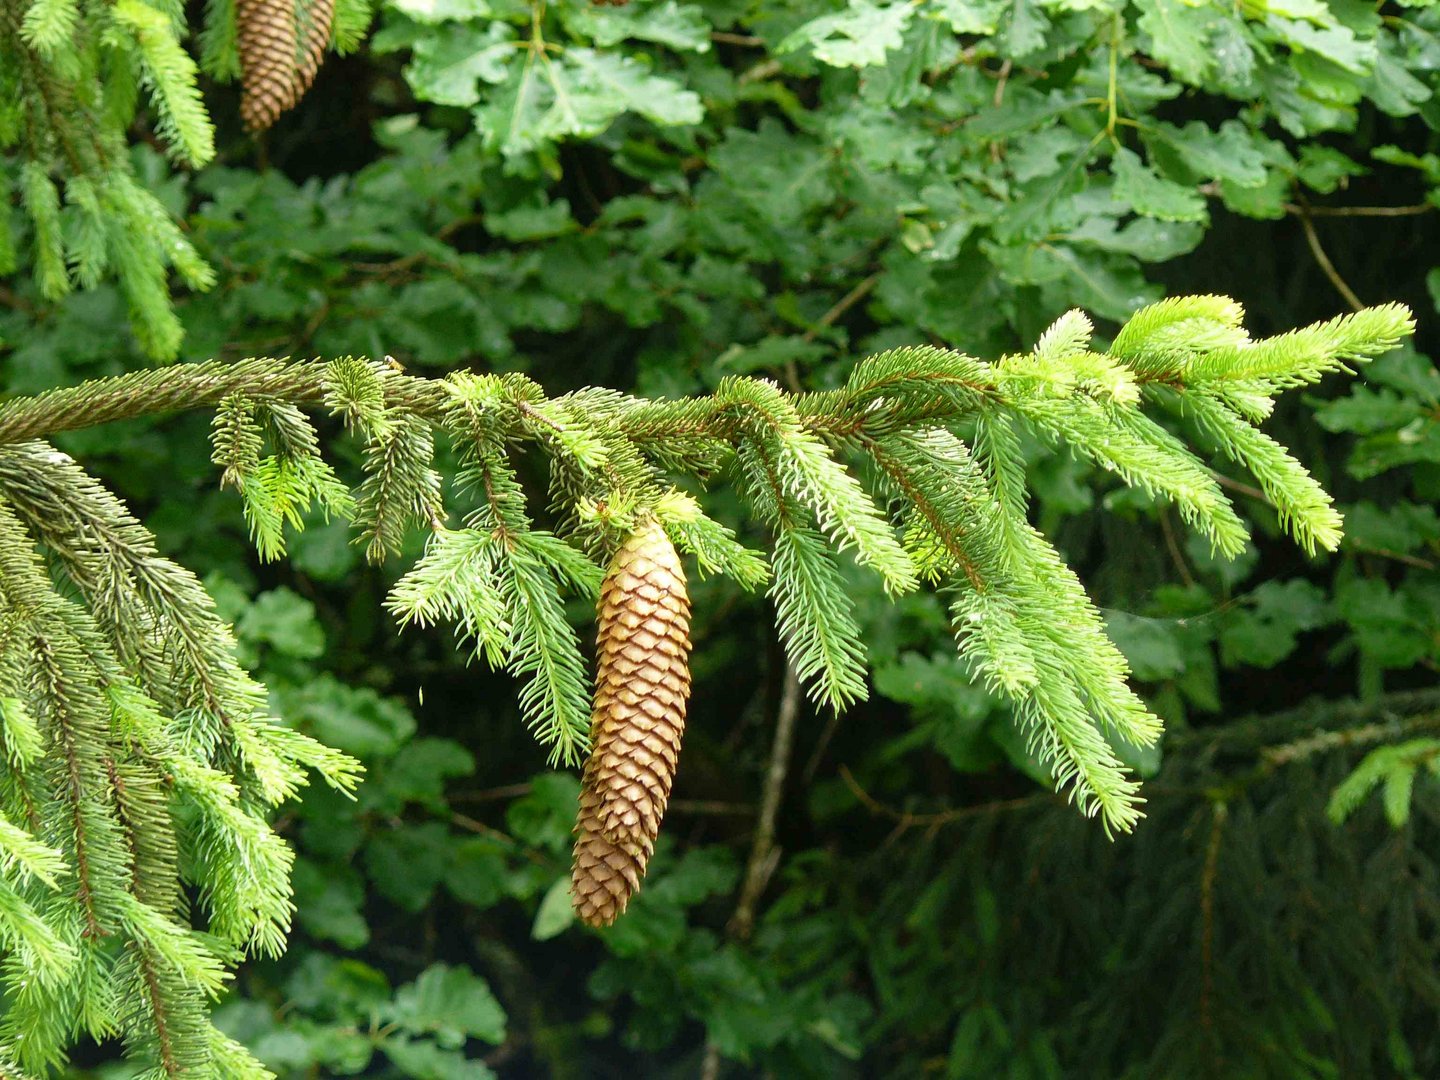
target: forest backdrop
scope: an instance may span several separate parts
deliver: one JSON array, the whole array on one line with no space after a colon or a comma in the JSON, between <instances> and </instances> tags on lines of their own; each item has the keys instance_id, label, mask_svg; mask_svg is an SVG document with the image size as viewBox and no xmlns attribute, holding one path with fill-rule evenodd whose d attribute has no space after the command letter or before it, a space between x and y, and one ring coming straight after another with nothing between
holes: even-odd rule
<instances>
[{"instance_id":1,"label":"forest backdrop","mask_svg":"<svg viewBox=\"0 0 1440 1080\"><path fill-rule=\"evenodd\" d=\"M1036 522L1080 572L1168 736L1142 760L1148 818L1114 841L1055 794L1001 701L968 679L935 596L889 597L859 573L850 585L873 667L870 699L837 719L789 686L768 603L720 579L693 581L695 698L674 800L645 888L616 928L597 935L573 924L566 890L577 777L551 768L522 721L512 680L471 664L444 631L399 634L380 602L423 538L382 569L367 566L342 522L311 522L280 564L255 560L235 493L218 490L206 415L106 426L58 440L130 501L168 554L202 574L282 717L366 765L357 800L314 786L278 822L295 849L296 925L284 958L246 963L216 1018L279 1075L484 1076L1432 1076L1440 1074L1440 787L1431 771L1440 719L1440 380L1431 361L1440 293L1440 8L1429 2L1101 0L634 0L622 7L501 0L390 0L361 44L364 4L344 4L340 45L298 107L258 139L241 131L227 0L187 7L216 153L202 168L170 163L176 119L143 106L125 151L135 176L177 220L214 282L174 253L173 314L153 280L93 266L67 296L46 264L19 155L1 160L0 385L23 394L184 357L388 355L415 373L523 371L554 394L592 384L657 396L706 392L725 375L766 375L793 389L834 387L862 355L928 341L987 357L1026 347L1067 308L1088 309L1106 334L1143 303L1166 294L1224 292L1244 303L1252 331L1266 334L1388 299L1417 312L1414 346L1283 401L1265 429L1310 467L1346 513L1342 551L1311 558L1280 537L1273 512L1248 481L1225 478L1257 538L1238 560L1220 560L1163 506L1058 447L1029 448ZM80 1047L75 1067L106 1078L129 1075L110 1045ZM743 535L754 533L722 488L706 505ZM138 0L119 0L115 25L135 27ZM0 0L0 35L28 5ZM16 127L0 95L0 146Z\"/></svg>"}]
</instances>

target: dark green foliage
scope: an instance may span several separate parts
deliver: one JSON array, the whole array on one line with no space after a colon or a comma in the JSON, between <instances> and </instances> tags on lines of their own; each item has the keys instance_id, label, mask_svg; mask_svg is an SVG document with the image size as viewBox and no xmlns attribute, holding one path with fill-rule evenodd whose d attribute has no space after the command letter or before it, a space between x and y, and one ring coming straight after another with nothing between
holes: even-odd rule
<instances>
[{"instance_id":1,"label":"dark green foliage","mask_svg":"<svg viewBox=\"0 0 1440 1080\"><path fill-rule=\"evenodd\" d=\"M1083 1062L1082 1075L1125 1077L1427 1075L1438 1066L1428 1018L1436 1000L1437 928L1433 904L1435 791L1420 799L1412 835L1391 833L1376 811L1338 832L1324 815L1324 801L1357 753L1349 749L1436 725L1434 691L1355 709L1312 702L1293 712L1235 724L1216 737L1186 735L1168 743L1165 768L1148 784L1147 824L1132 838L1113 845L1080 827L1050 799L1036 798L885 823L899 852L828 865L817 875L830 883L811 902L853 917L828 921L822 950L862 954L886 1005L871 1035L885 1073L912 1074L932 1055L963 1063L961 1075L1072 1075L1068 1062ZM1080 1003L1061 990L1078 970L1088 986Z\"/></svg>"},{"instance_id":2,"label":"dark green foliage","mask_svg":"<svg viewBox=\"0 0 1440 1080\"><path fill-rule=\"evenodd\" d=\"M257 149L236 136L236 98L205 84L222 165L171 173L209 153L171 9L85 7L0 0L0 360L7 390L30 393L147 365L146 357L395 356L412 372L474 371L454 384L507 403L503 437L452 418L432 441L427 394L392 410L393 367L342 361L256 397L250 369L222 395L215 442L198 417L108 426L59 438L133 504L165 554L200 571L285 724L366 763L356 802L315 787L276 821L296 853L289 954L244 963L218 1022L278 1074L499 1075L749 1075L1434 1075L1433 704L1381 693L1432 682L1437 653L1436 374L1411 348L1307 388L1323 424L1274 389L1319 375L1345 350L1324 327L1235 356L1238 308L1204 294L1150 312L1170 326L1120 325L1163 292L1235 295L1259 335L1330 317L1341 302L1397 297L1419 311L1423 349L1436 291L1435 7L1290 6L889 4L385 4L376 36ZM573 752L585 705L574 685L588 570L629 516L652 504L709 579L697 588L696 708L670 826L630 916L599 939L569 928L563 880L575 785L543 764L523 721ZM141 995L147 972L185 971L171 866L197 884L183 899L235 944L274 945L280 896L220 872L241 844L283 859L260 810L300 773L276 760L267 791L228 810L223 761L186 779L172 844L159 807L173 704L120 693L98 722L151 747L101 779L114 798L83 810L103 863L131 836L129 886L96 899L118 934L82 954L135 1009L79 1047L74 1073L120 1053L157 1061L156 1002L225 1075L244 1075L240 1051L207 1029L193 991ZM5 456L6 490L36 487L15 522L45 543L69 628L59 665L146 665L160 687L171 669L114 629L176 588L183 607L212 603L125 525L122 566L75 539L116 508L77 474L52 491L23 457ZM863 698L841 720L803 704L753 937L735 928L772 724L786 680L764 593L792 611L790 643L830 701ZM0 835L10 888L0 907L43 969L64 963L65 945L16 900L74 887L72 840L35 844L19 826ZM1046 793L1051 776L1027 730L1082 748L1087 780L1124 804L1138 775L1148 818L1116 842ZM503 587L540 599L570 675L533 680L502 623L533 609ZM37 769L53 713L4 691L6 776ZM214 2L195 29L203 71L234 78L233 5ZM12 440L124 415L136 387L80 416L65 399ZM524 497L523 543L482 587L513 498L484 498L485 478ZM355 50L372 16L367 3L339 4L335 46ZM781 405L770 423L711 429L720 406ZM97 719L86 689L51 678L84 733ZM757 481L779 462L808 482L769 501ZM19 85L71 95L67 111L25 111ZM854 500L853 475L904 528L893 536ZM1236 718L1287 708L1313 689L1332 701L1232 730ZM586 384L696 400L678 425L673 409ZM1099 701L1093 729L1045 725ZM395 616L457 629L395 636ZM972 384L987 370L1007 397L1001 410ZM523 681L460 666L472 650ZM935 416L972 418L945 435ZM441 486L463 468L469 494Z\"/></svg>"}]
</instances>

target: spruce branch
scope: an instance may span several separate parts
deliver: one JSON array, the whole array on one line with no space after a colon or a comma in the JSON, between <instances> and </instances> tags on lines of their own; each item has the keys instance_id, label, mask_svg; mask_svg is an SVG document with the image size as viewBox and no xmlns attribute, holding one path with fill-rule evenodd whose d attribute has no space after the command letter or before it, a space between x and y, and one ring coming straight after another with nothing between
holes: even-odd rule
<instances>
[{"instance_id":1,"label":"spruce branch","mask_svg":"<svg viewBox=\"0 0 1440 1080\"><path fill-rule=\"evenodd\" d=\"M173 154L194 166L203 165L214 156L213 131L203 105L196 79L196 66L177 38L173 22L165 13L137 0L118 0L110 9L116 24L132 35L143 64L144 78L156 103L160 130Z\"/></svg>"},{"instance_id":2,"label":"spruce branch","mask_svg":"<svg viewBox=\"0 0 1440 1080\"><path fill-rule=\"evenodd\" d=\"M209 289L215 276L157 197L138 180L128 151L129 131L145 88L166 153L178 161L200 165L214 156L213 131L199 92L197 68L181 41L186 26L178 11L126 0L92 11L67 0L0 3L0 100L9 103L0 115L0 151L17 158L22 206L29 218L35 281L45 301L58 301L74 288L93 288L112 275L126 298L133 330L144 351L161 360L174 359L183 335L169 292L168 272L172 268L191 290ZM0 268L13 269L15 255L7 230L0 242Z\"/></svg>"},{"instance_id":3,"label":"spruce branch","mask_svg":"<svg viewBox=\"0 0 1440 1080\"><path fill-rule=\"evenodd\" d=\"M21 27L21 35L26 42L48 58L70 39L79 15L78 6L73 0L33 0L25 12Z\"/></svg>"},{"instance_id":4,"label":"spruce branch","mask_svg":"<svg viewBox=\"0 0 1440 1080\"><path fill-rule=\"evenodd\" d=\"M0 443L21 442L125 419L213 407L232 393L283 401L305 408L323 404L330 388L327 365L320 362L257 358L230 364L213 361L195 364L181 364L91 381L0 404ZM430 419L439 419L450 401L450 394L443 382L396 374L386 383L386 399L394 406Z\"/></svg>"},{"instance_id":5,"label":"spruce branch","mask_svg":"<svg viewBox=\"0 0 1440 1080\"><path fill-rule=\"evenodd\" d=\"M31 1071L57 1066L75 1032L120 1039L156 1075L264 1075L263 1069L209 1024L206 1008L241 954L282 952L292 917L290 852L265 815L317 775L344 793L359 781L359 764L269 715L265 690L235 661L233 636L195 576L168 559L122 502L44 438L95 424L198 408L214 409L213 454L221 485L236 488L261 557L278 557L311 506L352 517L372 560L399 553L413 528L428 533L423 553L392 588L385 605L401 625L453 622L477 655L521 678L520 710L554 761L577 762L591 745L591 678L564 597L596 597L609 556L639 537L673 569L677 550L750 590L767 585L791 669L817 700L838 710L867 695L863 634L839 559L848 556L895 594L929 583L945 591L957 648L977 677L1004 699L1059 787L1109 832L1133 828L1144 799L1118 750L1155 743L1161 726L1128 684L1129 669L1076 575L1030 520L1023 431L1054 439L1171 503L1224 554L1245 544L1245 527L1200 457L1156 416L1174 418L1253 476L1302 547L1334 547L1341 524L1322 488L1260 427L1277 392L1391 348L1412 329L1408 312L1392 304L1257 342L1245 336L1238 306L1220 297L1169 300L1136 313L1104 353L1082 313L1066 314L1026 352L987 362L933 347L894 350L862 361L835 390L792 394L759 379L724 379L714 395L664 402L592 388L552 398L527 377L462 374L430 381L363 359L187 363L0 402L0 948L8 1014L0 1020L0 1051ZM51 252L54 288L86 283L135 256L106 226L83 226ZM1418 742L1377 757L1336 798L1339 817L1380 785L1396 817L1415 777L1440 757ZM713 519L679 485L726 478L775 540L768 558ZM334 415L364 451L357 476L342 477L324 461L314 413ZM667 592L639 570L605 617L632 618ZM64 188L82 223L115 196L87 177ZM548 460L551 521L531 509L526 459ZM43 168L20 180L43 217L60 197ZM437 439L454 446L460 469L445 479L435 465ZM184 896L194 893L210 933L191 930ZM643 849L653 843L663 793L649 810ZM615 891L594 913L600 922L619 911ZM601 748L615 777L629 756ZM200 272L182 251L172 259L181 274ZM604 693L627 692L609 667Z\"/></svg>"},{"instance_id":6,"label":"spruce branch","mask_svg":"<svg viewBox=\"0 0 1440 1080\"><path fill-rule=\"evenodd\" d=\"M753 586L762 580L760 565L668 491L667 470L708 478L730 463L744 496L778 534L773 585L783 637L820 697L837 706L864 695L863 652L833 556L849 548L895 592L913 588L920 577L955 584L958 641L981 671L1028 709L1041 682L1063 669L1069 690L1049 689L1053 708L1075 712L1039 723L1046 747L1063 756L1095 749L1079 736L1083 717L1131 743L1153 741L1157 725L1126 686L1126 666L1103 634L1097 614L1064 563L1031 527L1016 423L1057 438L1125 479L1168 499L1225 554L1244 545L1247 530L1201 460L1143 410L1148 401L1190 417L1231 458L1251 469L1303 544L1333 544L1338 524L1317 485L1255 426L1277 390L1388 347L1409 330L1408 313L1391 305L1256 343L1243 333L1238 305L1221 297L1164 301L1135 314L1107 354L1093 351L1093 325L1078 311L1062 317L1029 351L989 363L929 346L891 351L861 362L839 390L792 396L759 379L726 379L711 398L651 402L593 388L552 400L524 376L457 376L431 383L367 361L296 362L256 359L232 367L204 364L107 380L0 407L0 442L89 421L218 403L216 460L242 489L263 556L280 553L281 526L313 498L344 506L336 481L319 463L312 478L285 462L319 462L314 435L297 409L323 403L369 440L368 476L357 493L360 524L373 559L395 551L411 523L437 535L428 554L395 590L390 607L403 622L454 618L487 659L535 676L523 696L529 718L554 746L583 747L579 702L584 693L573 635L550 633L560 585L587 590L584 572L642 512L657 514L679 542ZM553 510L593 562L573 563L559 535L534 527L507 448L531 444L551 458ZM454 489L480 501L459 532L449 531L429 439L437 426L458 440L464 464ZM886 488L911 508L898 535L841 459L846 452L871 461ZM250 424L263 412L277 454L261 459ZM292 786L283 768L271 771L272 795ZM1061 772L1084 782L1085 762L1072 760ZM1077 659L1062 655L1077 641L1085 644ZM974 455L954 433L968 428Z\"/></svg>"},{"instance_id":7,"label":"spruce branch","mask_svg":"<svg viewBox=\"0 0 1440 1080\"><path fill-rule=\"evenodd\" d=\"M427 432L440 424L465 442L468 464L460 479L483 495L464 532L438 535L435 549L398 588L391 607L413 622L458 616L493 659L502 651L493 627L510 625L509 661L541 676L532 709L565 711L576 687L574 651L548 635L549 619L495 619L501 600L513 615L553 609L536 573L544 566L583 589L585 574L561 555L572 550L534 527L504 447L511 442L534 442L569 470L557 484L557 500L593 491L671 508L663 517L682 540L701 515L656 488L657 470L683 463L707 475L729 459L736 462L753 507L778 528L776 591L782 624L804 674L826 674L822 694L837 704L864 694L859 645L829 552L850 547L895 590L914 587L917 567L935 581L958 572L972 588L963 621L982 625L997 678L1016 691L1038 684L1047 662L1027 654L1025 618L1004 632L1023 576L1036 576L1070 600L1063 634L1084 633L1097 619L1061 563L1025 523L1026 497L1012 417L1059 436L1135 483L1168 495L1227 552L1243 543L1243 528L1196 457L1138 409L1130 370L1157 400L1167 394L1188 405L1228 454L1252 468L1304 537L1326 541L1334 534L1317 490L1244 415L1174 384L1176 376L1229 378L1226 357L1258 398L1333 363L1383 349L1409 326L1400 309L1381 309L1253 345L1242 340L1233 304L1196 297L1141 312L1116 337L1115 361L1090 350L1091 324L1077 313L1064 318L1027 354L990 365L938 349L897 350L859 364L844 389L794 398L757 380L728 380L714 398L650 403L600 390L552 400L524 378L463 376L436 384L361 361L298 362L258 359L235 365L192 365L87 384L0 406L0 443L128 416L217 404L216 459L233 485L266 475L260 448L267 428L279 462L318 461L316 438L298 408L326 405L371 439L372 470L359 502L372 519L372 546L393 550L399 541L390 505L436 530L441 524L438 484L428 466ZM1074 690L1074 701L1104 704L1105 721L1134 739L1154 734L1122 687L1123 664L1099 647L1079 670L1103 675ZM914 511L899 538L828 444L866 454ZM329 472L308 478L293 471L271 481L290 485L287 497L271 497L273 519L298 522L298 487L341 505ZM761 575L712 528L689 542L754 585ZM121 595L123 574L108 583L75 552L56 542L93 597ZM942 425L973 424L976 469L965 447ZM284 767L264 768L272 797L293 787ZM575 499L579 519L599 520L598 502ZM666 448L671 439L696 448L681 456ZM811 517L831 535L827 546L811 528ZM477 561L490 536L500 544ZM580 726L562 720L552 735Z\"/></svg>"},{"instance_id":8,"label":"spruce branch","mask_svg":"<svg viewBox=\"0 0 1440 1080\"><path fill-rule=\"evenodd\" d=\"M1338 551L1342 533L1342 520L1331 499L1314 478L1286 450L1221 399L1197 393L1181 395L1166 387L1152 387L1147 393L1173 413L1191 417L1207 439L1232 461L1248 467L1278 514L1282 526L1311 555L1318 549Z\"/></svg>"}]
</instances>

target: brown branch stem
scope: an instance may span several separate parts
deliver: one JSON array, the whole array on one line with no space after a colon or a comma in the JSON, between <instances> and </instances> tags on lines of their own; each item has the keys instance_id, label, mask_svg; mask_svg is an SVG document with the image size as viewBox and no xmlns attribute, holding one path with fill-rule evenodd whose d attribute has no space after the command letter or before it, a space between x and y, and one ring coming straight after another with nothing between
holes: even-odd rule
<instances>
[{"instance_id":1,"label":"brown branch stem","mask_svg":"<svg viewBox=\"0 0 1440 1080\"><path fill-rule=\"evenodd\" d=\"M1217 801L1212 804L1212 823L1202 875L1201 886L1202 940L1201 946L1202 978L1200 1009L1201 1026L1208 1031L1212 1025L1214 920L1214 888L1217 875L1218 861L1224 829L1228 816L1228 806L1223 802Z\"/></svg>"},{"instance_id":2,"label":"brown branch stem","mask_svg":"<svg viewBox=\"0 0 1440 1080\"><path fill-rule=\"evenodd\" d=\"M758 902L779 861L780 851L775 844L775 834L781 799L793 749L800 707L801 689L798 675L788 660L784 667L784 676L773 741L762 793L759 815L746 868L734 914L727 925L727 933L735 940L746 941L753 930ZM718 1045L711 1038L705 1045L700 1072L701 1080L716 1080L719 1074L720 1054Z\"/></svg>"},{"instance_id":3,"label":"brown branch stem","mask_svg":"<svg viewBox=\"0 0 1440 1080\"><path fill-rule=\"evenodd\" d=\"M1307 243L1317 264L1336 290L1353 310L1360 311L1366 306L1337 270L1324 249L1307 208L1302 208L1303 212L1298 216L1306 237Z\"/></svg>"},{"instance_id":4,"label":"brown branch stem","mask_svg":"<svg viewBox=\"0 0 1440 1080\"><path fill-rule=\"evenodd\" d=\"M326 365L322 362L267 359L250 359L232 364L211 361L139 371L46 392L33 397L13 400L0 407L0 444L20 442L111 422L216 406L230 393L273 398L301 406L322 405L326 389ZM389 401L431 418L440 418L449 396L444 382L392 373L384 380Z\"/></svg>"},{"instance_id":5,"label":"brown branch stem","mask_svg":"<svg viewBox=\"0 0 1440 1080\"><path fill-rule=\"evenodd\" d=\"M762 793L759 816L736 909L728 928L732 936L739 940L747 940L753 930L757 903L777 865L779 852L775 845L775 833L782 794L794 745L801 695L799 679L794 667L786 662L774 737Z\"/></svg>"},{"instance_id":6,"label":"brown branch stem","mask_svg":"<svg viewBox=\"0 0 1440 1080\"><path fill-rule=\"evenodd\" d=\"M1327 217L1397 217L1416 216L1432 212L1437 208L1433 204L1425 203L1401 206L1340 206L1336 207L1316 206L1302 206L1292 203L1287 203L1283 205L1286 212L1296 216Z\"/></svg>"}]
</instances>

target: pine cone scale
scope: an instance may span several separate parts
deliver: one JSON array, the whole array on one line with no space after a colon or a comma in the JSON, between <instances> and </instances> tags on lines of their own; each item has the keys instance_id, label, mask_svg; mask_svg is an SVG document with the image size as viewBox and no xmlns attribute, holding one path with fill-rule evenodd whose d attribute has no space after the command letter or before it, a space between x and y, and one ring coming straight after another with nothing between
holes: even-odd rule
<instances>
[{"instance_id":1,"label":"pine cone scale","mask_svg":"<svg viewBox=\"0 0 1440 1080\"><path fill-rule=\"evenodd\" d=\"M280 116L294 106L313 81L330 38L335 0L310 0L300 9L295 0L236 0L236 33L242 73L241 119L247 131L260 132L272 126Z\"/></svg>"},{"instance_id":2,"label":"pine cone scale","mask_svg":"<svg viewBox=\"0 0 1440 1080\"><path fill-rule=\"evenodd\" d=\"M298 101L311 86L323 60L325 50L330 39L334 15L334 0L311 0L307 9L309 25L305 27L303 38L302 57L293 83L294 101Z\"/></svg>"},{"instance_id":3,"label":"pine cone scale","mask_svg":"<svg viewBox=\"0 0 1440 1080\"><path fill-rule=\"evenodd\" d=\"M596 690L592 718L592 752L583 774L573 873L572 897L579 918L592 925L608 925L623 911L643 875L660 828L678 761L689 691L689 605L681 560L661 528L653 522L629 538L618 550L603 584L598 609Z\"/></svg>"},{"instance_id":4,"label":"pine cone scale","mask_svg":"<svg viewBox=\"0 0 1440 1080\"><path fill-rule=\"evenodd\" d=\"M242 91L241 114L245 127L251 131L265 130L294 103L293 84L295 75L296 33L294 0L237 0L236 11L238 44L242 69Z\"/></svg>"}]
</instances>

